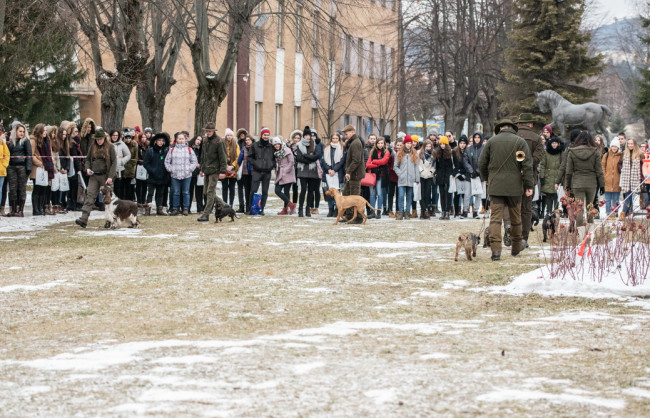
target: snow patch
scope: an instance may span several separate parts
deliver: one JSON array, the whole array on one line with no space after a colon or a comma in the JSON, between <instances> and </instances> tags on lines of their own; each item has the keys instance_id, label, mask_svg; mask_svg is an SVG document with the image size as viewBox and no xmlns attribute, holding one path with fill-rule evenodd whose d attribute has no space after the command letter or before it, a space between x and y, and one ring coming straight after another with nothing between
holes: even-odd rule
<instances>
[{"instance_id":1,"label":"snow patch","mask_svg":"<svg viewBox=\"0 0 650 418\"><path fill-rule=\"evenodd\" d=\"M432 354L421 355L419 358L422 360L433 360L446 359L450 357L450 355L445 353L430 353Z\"/></svg>"},{"instance_id":2,"label":"snow patch","mask_svg":"<svg viewBox=\"0 0 650 418\"><path fill-rule=\"evenodd\" d=\"M646 398L650 399L650 390L643 389L639 388L627 388L621 391L624 392L622 393L632 396L637 397Z\"/></svg>"},{"instance_id":3,"label":"snow patch","mask_svg":"<svg viewBox=\"0 0 650 418\"><path fill-rule=\"evenodd\" d=\"M323 362L314 362L310 363L296 365L291 367L291 371L296 374L301 375L309 373L314 370L324 367L326 364Z\"/></svg>"},{"instance_id":4,"label":"snow patch","mask_svg":"<svg viewBox=\"0 0 650 418\"><path fill-rule=\"evenodd\" d=\"M383 389L371 390L363 392L364 395L372 399L376 405L379 405L395 401L397 396L395 389L391 388L389 389Z\"/></svg>"},{"instance_id":5,"label":"snow patch","mask_svg":"<svg viewBox=\"0 0 650 418\"><path fill-rule=\"evenodd\" d=\"M158 359L153 362L163 364L183 364L188 365L198 363L214 363L218 361L218 358L202 355L189 355L191 356L173 357L165 357Z\"/></svg>"},{"instance_id":6,"label":"snow patch","mask_svg":"<svg viewBox=\"0 0 650 418\"><path fill-rule=\"evenodd\" d=\"M0 293L6 293L19 290L24 291L33 291L50 289L51 288L62 285L67 281L65 280L60 280L51 282L40 285L11 285L3 287L0 287Z\"/></svg>"},{"instance_id":7,"label":"snow patch","mask_svg":"<svg viewBox=\"0 0 650 418\"><path fill-rule=\"evenodd\" d=\"M507 389L503 388L477 397L476 400L480 402L496 402L519 401L546 400L556 403L571 403L588 404L606 408L617 409L621 409L625 407L625 401L621 399L612 399L596 397L589 397L564 393L560 394L548 393L540 391L528 390Z\"/></svg>"}]
</instances>

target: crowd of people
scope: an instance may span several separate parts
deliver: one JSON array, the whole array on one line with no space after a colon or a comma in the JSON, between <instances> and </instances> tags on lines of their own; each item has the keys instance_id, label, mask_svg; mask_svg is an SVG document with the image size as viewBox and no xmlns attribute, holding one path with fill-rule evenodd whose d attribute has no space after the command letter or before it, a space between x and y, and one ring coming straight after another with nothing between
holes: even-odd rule
<instances>
[{"instance_id":1,"label":"crowd of people","mask_svg":"<svg viewBox=\"0 0 650 418\"><path fill-rule=\"evenodd\" d=\"M336 203L323 193L329 188L339 189L343 195L356 194L365 197L376 210L368 209L368 218L423 219L475 218L489 214L495 196L505 196L489 190L509 182L482 165L484 151L490 142L489 136L477 131L469 137L448 131L443 134L434 132L421 139L416 135L398 134L396 138L371 134L364 139L349 125L324 139L311 127L293 131L285 140L263 127L257 140L245 129L226 129L218 136L215 123L207 123L202 134L194 137L183 131L171 135L137 127L106 131L89 118L80 123L64 121L57 127L38 123L29 133L25 124L12 122L10 133L0 127L0 185L2 192L0 216L24 217L27 182L31 180L32 215L36 216L81 211L77 224L86 227L90 211L103 208L99 193L103 184L111 185L119 198L137 202L142 214L164 216L188 215L195 200L199 221L207 221L215 206L234 206L237 199L237 213L264 215L271 182L274 173L274 192L283 202L277 215L307 217L322 213L331 218L337 213ZM603 137L575 129L567 139L556 137L551 126L545 126L541 133L535 132L532 115L523 113L516 122L497 123L496 135L505 127L527 144L521 150L523 157L508 155L519 164L531 161L530 195L521 192L517 225L509 218L509 210L502 213L507 239L512 227L521 225L523 243L527 241L533 217L562 210L559 197L569 195L582 202L589 222L599 213L588 208L597 208L602 196L608 214L613 213L623 195L621 218L632 213L633 193L639 194L641 207L648 205L647 192L650 152L647 145L620 133L607 144ZM216 195L219 182L222 196ZM577 223L583 223L582 212Z\"/></svg>"}]
</instances>

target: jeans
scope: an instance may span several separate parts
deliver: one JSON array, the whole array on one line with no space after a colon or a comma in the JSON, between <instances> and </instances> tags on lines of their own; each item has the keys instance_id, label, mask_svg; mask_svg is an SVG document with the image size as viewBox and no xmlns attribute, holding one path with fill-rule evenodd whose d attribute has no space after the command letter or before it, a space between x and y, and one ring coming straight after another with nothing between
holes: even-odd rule
<instances>
[{"instance_id":1,"label":"jeans","mask_svg":"<svg viewBox=\"0 0 650 418\"><path fill-rule=\"evenodd\" d=\"M623 212L623 213L627 214L631 214L633 210L633 202L634 198L632 190L627 192L624 192Z\"/></svg>"},{"instance_id":2,"label":"jeans","mask_svg":"<svg viewBox=\"0 0 650 418\"><path fill-rule=\"evenodd\" d=\"M5 177L3 176L4 177L0 177L0 190L2 190L4 186L5 181ZM4 204L1 206L4 207ZM3 194L4 196L4 193Z\"/></svg>"},{"instance_id":3,"label":"jeans","mask_svg":"<svg viewBox=\"0 0 650 418\"><path fill-rule=\"evenodd\" d=\"M407 210L413 200L413 187L409 186L398 186L398 195L397 212L404 212L406 206ZM406 196L406 205L404 203L404 199Z\"/></svg>"},{"instance_id":4,"label":"jeans","mask_svg":"<svg viewBox=\"0 0 650 418\"><path fill-rule=\"evenodd\" d=\"M172 187L172 207L179 210L180 204L180 197L182 192L183 202L183 207L188 210L190 206L190 195L189 190L192 177L188 177L184 179L178 179L172 178L171 189Z\"/></svg>"},{"instance_id":5,"label":"jeans","mask_svg":"<svg viewBox=\"0 0 650 418\"><path fill-rule=\"evenodd\" d=\"M287 206L290 201L289 195L291 189L294 184L295 183L286 183L288 184L280 185L276 184L275 187L275 193L283 202L283 207L287 207Z\"/></svg>"},{"instance_id":6,"label":"jeans","mask_svg":"<svg viewBox=\"0 0 650 418\"><path fill-rule=\"evenodd\" d=\"M398 194L396 193L397 189L397 184L399 183L395 182L389 181L388 188L388 211L391 212L393 211L393 203L394 199L397 207L397 201L396 199Z\"/></svg>"},{"instance_id":7,"label":"jeans","mask_svg":"<svg viewBox=\"0 0 650 418\"><path fill-rule=\"evenodd\" d=\"M607 192L606 190L605 195L605 200L606 214L609 215L615 209L618 204L620 193L621 192Z\"/></svg>"},{"instance_id":8,"label":"jeans","mask_svg":"<svg viewBox=\"0 0 650 418\"><path fill-rule=\"evenodd\" d=\"M374 187L370 187L370 198L369 202L372 207L378 208L381 212L383 205L383 198L382 183L382 179L378 177L376 180L376 183ZM375 201L377 203L375 206Z\"/></svg>"},{"instance_id":9,"label":"jeans","mask_svg":"<svg viewBox=\"0 0 650 418\"><path fill-rule=\"evenodd\" d=\"M253 172L252 179L252 184L250 194L250 200L252 203L253 196L257 191L261 185L262 188L261 193L261 201L260 203L262 212L264 210L268 196L268 191L270 183L271 177L271 172Z\"/></svg>"}]
</instances>

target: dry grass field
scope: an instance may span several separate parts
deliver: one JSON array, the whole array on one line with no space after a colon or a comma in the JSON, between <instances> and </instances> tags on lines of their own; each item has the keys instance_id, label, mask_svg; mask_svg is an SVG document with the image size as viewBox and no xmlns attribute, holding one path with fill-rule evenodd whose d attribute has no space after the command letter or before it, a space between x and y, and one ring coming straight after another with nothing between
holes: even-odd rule
<instances>
[{"instance_id":1,"label":"dry grass field","mask_svg":"<svg viewBox=\"0 0 650 418\"><path fill-rule=\"evenodd\" d=\"M0 278L0 416L423 416L440 415L535 416L645 416L650 410L650 303L646 300L597 299L507 295L486 291L487 287L507 284L512 277L533 270L542 263L541 228L531 234L531 248L514 259L505 250L501 262L491 263L489 250L479 248L478 260L453 262L455 242L462 231L479 232L483 220L369 220L366 226L331 225L334 220L324 217L243 217L232 223L197 223L195 217L143 217L143 229L107 231L97 213L86 230L66 221L33 231L0 232L3 266ZM271 200L267 213L276 213L279 200Z\"/></svg>"}]
</instances>

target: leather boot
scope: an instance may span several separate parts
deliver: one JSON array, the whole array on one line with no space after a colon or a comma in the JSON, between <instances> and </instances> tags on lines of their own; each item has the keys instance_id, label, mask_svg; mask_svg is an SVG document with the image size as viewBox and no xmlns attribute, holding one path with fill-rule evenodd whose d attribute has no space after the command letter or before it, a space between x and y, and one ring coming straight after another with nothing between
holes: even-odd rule
<instances>
[{"instance_id":1,"label":"leather boot","mask_svg":"<svg viewBox=\"0 0 650 418\"><path fill-rule=\"evenodd\" d=\"M332 207L330 207L328 211L327 217L334 217L334 208Z\"/></svg>"},{"instance_id":2,"label":"leather boot","mask_svg":"<svg viewBox=\"0 0 650 418\"><path fill-rule=\"evenodd\" d=\"M403 220L403 213L401 212L397 212L395 215L396 220Z\"/></svg>"},{"instance_id":3,"label":"leather boot","mask_svg":"<svg viewBox=\"0 0 650 418\"><path fill-rule=\"evenodd\" d=\"M403 211L402 216L404 220L409 220L411 217L409 213L408 212L404 212Z\"/></svg>"},{"instance_id":4,"label":"leather boot","mask_svg":"<svg viewBox=\"0 0 650 418\"><path fill-rule=\"evenodd\" d=\"M391 218L396 218L396 216L395 212L391 211L390 211L388 215Z\"/></svg>"},{"instance_id":5,"label":"leather boot","mask_svg":"<svg viewBox=\"0 0 650 418\"><path fill-rule=\"evenodd\" d=\"M381 211L376 211L375 218L377 219L381 219Z\"/></svg>"},{"instance_id":6,"label":"leather boot","mask_svg":"<svg viewBox=\"0 0 650 418\"><path fill-rule=\"evenodd\" d=\"M286 206L282 208L283 209L276 214L278 215L288 215L288 210Z\"/></svg>"},{"instance_id":7,"label":"leather boot","mask_svg":"<svg viewBox=\"0 0 650 418\"><path fill-rule=\"evenodd\" d=\"M304 213L303 208L302 206L299 206L298 215L299 217L303 217L304 216L303 211Z\"/></svg>"},{"instance_id":8,"label":"leather boot","mask_svg":"<svg viewBox=\"0 0 650 418\"><path fill-rule=\"evenodd\" d=\"M157 208L156 215L159 216L167 216L167 214L168 213L164 212L164 207L162 206L158 206Z\"/></svg>"},{"instance_id":9,"label":"leather boot","mask_svg":"<svg viewBox=\"0 0 650 418\"><path fill-rule=\"evenodd\" d=\"M305 216L307 217L311 217L312 213L313 213L313 209L309 207L307 207L305 211Z\"/></svg>"},{"instance_id":10,"label":"leather boot","mask_svg":"<svg viewBox=\"0 0 650 418\"><path fill-rule=\"evenodd\" d=\"M19 200L16 206L16 211L17 209L16 216L19 217L24 217L24 213L25 199L19 199Z\"/></svg>"},{"instance_id":11,"label":"leather boot","mask_svg":"<svg viewBox=\"0 0 650 418\"><path fill-rule=\"evenodd\" d=\"M468 213L470 212L467 211L463 211L461 215L459 216L462 218L466 219L468 217Z\"/></svg>"},{"instance_id":12,"label":"leather boot","mask_svg":"<svg viewBox=\"0 0 650 418\"><path fill-rule=\"evenodd\" d=\"M460 206L456 206L455 208L454 215L455 218L460 216L461 212Z\"/></svg>"},{"instance_id":13,"label":"leather boot","mask_svg":"<svg viewBox=\"0 0 650 418\"><path fill-rule=\"evenodd\" d=\"M433 209L429 214L430 218L434 218L436 217L437 207L436 205L433 205Z\"/></svg>"},{"instance_id":14,"label":"leather boot","mask_svg":"<svg viewBox=\"0 0 650 418\"><path fill-rule=\"evenodd\" d=\"M288 206L288 215L293 215L293 214L295 210L295 203L289 202L287 206Z\"/></svg>"},{"instance_id":15,"label":"leather boot","mask_svg":"<svg viewBox=\"0 0 650 418\"><path fill-rule=\"evenodd\" d=\"M412 219L417 219L418 217L417 211L416 209L412 209L412 211L410 217Z\"/></svg>"},{"instance_id":16,"label":"leather boot","mask_svg":"<svg viewBox=\"0 0 650 418\"><path fill-rule=\"evenodd\" d=\"M143 205L144 209L144 216L151 216L151 204L149 203Z\"/></svg>"},{"instance_id":17,"label":"leather boot","mask_svg":"<svg viewBox=\"0 0 650 418\"><path fill-rule=\"evenodd\" d=\"M429 212L425 210L421 210L420 220L421 219L426 220L430 219L430 217L428 213Z\"/></svg>"},{"instance_id":18,"label":"leather boot","mask_svg":"<svg viewBox=\"0 0 650 418\"><path fill-rule=\"evenodd\" d=\"M237 211L235 212L240 213L245 213L245 211L243 205L239 205L239 207Z\"/></svg>"}]
</instances>

